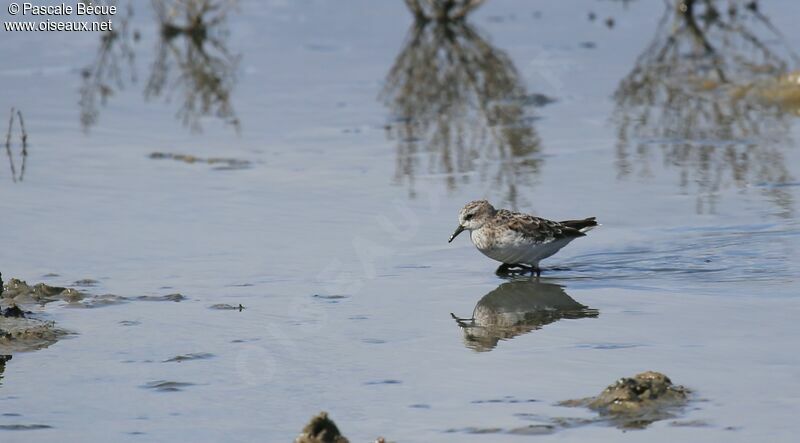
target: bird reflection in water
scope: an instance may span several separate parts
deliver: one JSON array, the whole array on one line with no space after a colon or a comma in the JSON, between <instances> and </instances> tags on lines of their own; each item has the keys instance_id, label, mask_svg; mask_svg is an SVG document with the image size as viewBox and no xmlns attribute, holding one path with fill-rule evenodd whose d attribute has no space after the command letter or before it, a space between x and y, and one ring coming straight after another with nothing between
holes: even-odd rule
<instances>
[{"instance_id":1,"label":"bird reflection in water","mask_svg":"<svg viewBox=\"0 0 800 443\"><path fill-rule=\"evenodd\" d=\"M408 183L410 195L415 197L415 178L423 175L434 176L443 174L448 189L455 189L461 183L468 183L476 171L481 181L503 190L504 203L517 208L521 185L530 185L541 167L540 140L532 125L531 107L533 103L510 57L503 51L493 46L464 19L481 1L425 1L407 0L407 5L416 18L405 43L388 74L380 97L391 110L393 117L387 128L387 136L397 142L396 183Z\"/></svg>"},{"instance_id":2,"label":"bird reflection in water","mask_svg":"<svg viewBox=\"0 0 800 443\"><path fill-rule=\"evenodd\" d=\"M239 121L231 103L231 92L235 84L239 58L228 50L226 25L228 13L234 5L234 0L152 0L152 5L159 23L160 34L157 43L155 58L144 91L145 99L164 98L171 102L172 94L180 94L182 98L176 117L193 132L201 131L201 120L206 117L215 117L239 130ZM83 85L80 92L81 124L85 131L97 123L101 107L117 91L123 89L128 82L133 83L137 80L135 70L135 45L141 38L139 30L132 30L133 2L114 14L114 30L103 33L97 54L93 62L82 71Z\"/></svg>"},{"instance_id":3,"label":"bird reflection in water","mask_svg":"<svg viewBox=\"0 0 800 443\"><path fill-rule=\"evenodd\" d=\"M800 87L795 82L793 95L780 89L789 73L789 60L798 60L780 33L759 10L757 1L738 1L728 2L683 0L669 3L651 42L638 58L633 69L620 83L614 94L618 135L616 167L621 180L636 174L644 178L654 175L653 168L678 168L681 188L684 192L697 192L697 213L714 213L719 191L730 186L743 189L752 184L764 184L763 190L785 216L792 212L792 197L780 186L792 180L782 152L787 144L790 120L800 103ZM652 158L660 151L661 161Z\"/></svg>"},{"instance_id":4,"label":"bird reflection in water","mask_svg":"<svg viewBox=\"0 0 800 443\"><path fill-rule=\"evenodd\" d=\"M468 348L481 352L493 350L500 340L506 340L539 329L548 324L564 319L596 318L599 314L598 310L589 308L577 302L566 293L563 286L529 279L521 279L503 283L480 299L474 309L472 318L464 319L451 315L462 330L464 342Z\"/></svg>"},{"instance_id":5,"label":"bird reflection in water","mask_svg":"<svg viewBox=\"0 0 800 443\"><path fill-rule=\"evenodd\" d=\"M0 354L0 387L2 384L3 374L5 370L6 364L6 362L12 359L12 355L6 355Z\"/></svg>"}]
</instances>

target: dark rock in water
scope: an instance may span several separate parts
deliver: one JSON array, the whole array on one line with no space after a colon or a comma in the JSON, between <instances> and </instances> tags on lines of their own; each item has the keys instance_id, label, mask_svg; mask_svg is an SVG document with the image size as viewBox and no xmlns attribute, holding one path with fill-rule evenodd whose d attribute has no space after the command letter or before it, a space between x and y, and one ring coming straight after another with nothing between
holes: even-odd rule
<instances>
[{"instance_id":1,"label":"dark rock in water","mask_svg":"<svg viewBox=\"0 0 800 443\"><path fill-rule=\"evenodd\" d=\"M8 425L0 425L0 430L16 431L33 430L44 429L48 429L52 426L41 424L10 424Z\"/></svg>"},{"instance_id":2,"label":"dark rock in water","mask_svg":"<svg viewBox=\"0 0 800 443\"><path fill-rule=\"evenodd\" d=\"M13 304L13 306L7 308L2 312L2 316L8 318L25 318L25 312L17 306Z\"/></svg>"},{"instance_id":3,"label":"dark rock in water","mask_svg":"<svg viewBox=\"0 0 800 443\"><path fill-rule=\"evenodd\" d=\"M140 296L136 298L136 300L143 301L166 301L179 302L188 298L179 293L170 294L161 296Z\"/></svg>"},{"instance_id":4,"label":"dark rock in water","mask_svg":"<svg viewBox=\"0 0 800 443\"><path fill-rule=\"evenodd\" d=\"M608 387L597 396L584 399L563 401L559 405L566 406L584 406L599 412L601 416L610 420L620 428L643 428L656 421L674 417L675 411L687 403L690 390L681 386L674 385L666 375L652 371L647 371L628 378L623 378Z\"/></svg>"},{"instance_id":5,"label":"dark rock in water","mask_svg":"<svg viewBox=\"0 0 800 443\"><path fill-rule=\"evenodd\" d=\"M177 392L181 390L186 387L193 386L193 383L172 381L162 380L158 380L149 382L142 386L143 388L150 389L161 392Z\"/></svg>"},{"instance_id":6,"label":"dark rock in water","mask_svg":"<svg viewBox=\"0 0 800 443\"><path fill-rule=\"evenodd\" d=\"M342 436L337 426L328 416L326 412L321 412L310 420L310 421L303 429L302 433L295 439L295 443L349 443L348 439Z\"/></svg>"},{"instance_id":7,"label":"dark rock in water","mask_svg":"<svg viewBox=\"0 0 800 443\"><path fill-rule=\"evenodd\" d=\"M251 161L231 158L202 158L191 155L159 152L154 152L149 155L149 159L170 159L190 164L202 163L210 165L218 165L213 169L244 169L250 167Z\"/></svg>"},{"instance_id":8,"label":"dark rock in water","mask_svg":"<svg viewBox=\"0 0 800 443\"><path fill-rule=\"evenodd\" d=\"M163 361L166 362L180 362L192 360L206 359L213 358L215 354L207 353L190 353L188 354L178 355L169 359Z\"/></svg>"},{"instance_id":9,"label":"dark rock in water","mask_svg":"<svg viewBox=\"0 0 800 443\"><path fill-rule=\"evenodd\" d=\"M75 281L73 284L77 286L89 287L97 285L99 281L93 279L87 278L88 279L83 279Z\"/></svg>"},{"instance_id":10,"label":"dark rock in water","mask_svg":"<svg viewBox=\"0 0 800 443\"><path fill-rule=\"evenodd\" d=\"M24 281L12 277L5 286L1 297L23 303L46 303L58 300L73 301L83 298L83 294L76 290L63 287L52 286L42 283L31 286Z\"/></svg>"},{"instance_id":11,"label":"dark rock in water","mask_svg":"<svg viewBox=\"0 0 800 443\"><path fill-rule=\"evenodd\" d=\"M42 321L34 318L0 316L0 354L12 354L16 352L32 351L45 348L56 342L59 338L67 334L67 332L56 327L53 322Z\"/></svg>"},{"instance_id":12,"label":"dark rock in water","mask_svg":"<svg viewBox=\"0 0 800 443\"><path fill-rule=\"evenodd\" d=\"M209 305L209 309L222 310L237 310L241 312L242 310L247 309L241 304L237 305L239 306L235 306L228 304L215 304L210 306Z\"/></svg>"}]
</instances>

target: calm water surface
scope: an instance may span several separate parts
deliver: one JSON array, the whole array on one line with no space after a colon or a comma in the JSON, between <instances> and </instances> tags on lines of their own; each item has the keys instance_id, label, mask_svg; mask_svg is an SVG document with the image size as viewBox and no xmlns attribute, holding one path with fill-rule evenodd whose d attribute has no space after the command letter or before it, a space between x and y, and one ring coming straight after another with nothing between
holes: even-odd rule
<instances>
[{"instance_id":1,"label":"calm water surface","mask_svg":"<svg viewBox=\"0 0 800 443\"><path fill-rule=\"evenodd\" d=\"M40 351L13 355L0 379L0 425L47 425L45 429L0 432L3 441L291 441L312 414L326 409L352 442L383 436L400 441L518 441L524 436L468 433L469 428L509 430L562 417L594 418L591 411L554 406L558 401L593 395L618 378L653 369L696 391L695 400L681 416L631 433L601 424L558 430L540 440L639 441L793 441L800 404L798 264L800 177L798 110L766 104L759 90L798 66L800 4L788 0L759 3L758 13L744 8L696 31L661 2L541 2L490 0L463 24L415 26L403 1L247 1L203 16L209 27L199 46L188 34L162 35L160 19L182 26L191 11L120 2L119 33L111 42L93 33L5 33L0 41L0 118L11 105L23 110L29 142L23 177L19 142L11 143L15 174L0 160L2 276L66 286L86 277L100 282L86 292L130 297L182 293L182 302L133 302L97 309L73 309L58 303L31 310L76 334ZM463 238L446 244L464 202L484 196L497 204L557 219L597 216L603 225L547 261L541 282L510 282L494 276L495 265ZM486 311L520 316L543 305L571 311L559 317L534 319L516 328L461 328L449 313L465 319ZM243 304L244 311L208 309L217 303ZM179 362L165 360L190 353L211 354ZM194 155L194 162L152 156Z\"/></svg>"}]
</instances>

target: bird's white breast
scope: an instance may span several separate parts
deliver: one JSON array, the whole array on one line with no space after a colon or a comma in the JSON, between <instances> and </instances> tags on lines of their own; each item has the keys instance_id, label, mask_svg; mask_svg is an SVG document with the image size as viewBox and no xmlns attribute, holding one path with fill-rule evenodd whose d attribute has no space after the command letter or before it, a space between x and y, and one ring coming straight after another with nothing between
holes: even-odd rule
<instances>
[{"instance_id":1,"label":"bird's white breast","mask_svg":"<svg viewBox=\"0 0 800 443\"><path fill-rule=\"evenodd\" d=\"M543 242L536 242L516 231L509 229L480 228L471 232L470 236L473 243L483 254L493 259L504 263L537 265L540 260L549 257L557 252L572 240L571 238L561 239L555 239Z\"/></svg>"}]
</instances>

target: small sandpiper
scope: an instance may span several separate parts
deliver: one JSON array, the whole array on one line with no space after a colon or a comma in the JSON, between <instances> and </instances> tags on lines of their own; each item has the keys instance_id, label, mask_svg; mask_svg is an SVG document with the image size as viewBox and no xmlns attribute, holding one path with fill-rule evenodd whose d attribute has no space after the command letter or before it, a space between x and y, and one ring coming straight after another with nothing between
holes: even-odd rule
<instances>
[{"instance_id":1,"label":"small sandpiper","mask_svg":"<svg viewBox=\"0 0 800 443\"><path fill-rule=\"evenodd\" d=\"M569 220L558 222L504 209L496 210L487 200L478 200L466 204L459 214L459 225L448 241L450 242L464 230L468 230L473 244L485 255L502 263L497 270L497 274L508 274L514 267L535 273L537 277L541 274L540 261L553 255L576 238L585 236L587 231L599 225L594 217L578 220Z\"/></svg>"}]
</instances>

